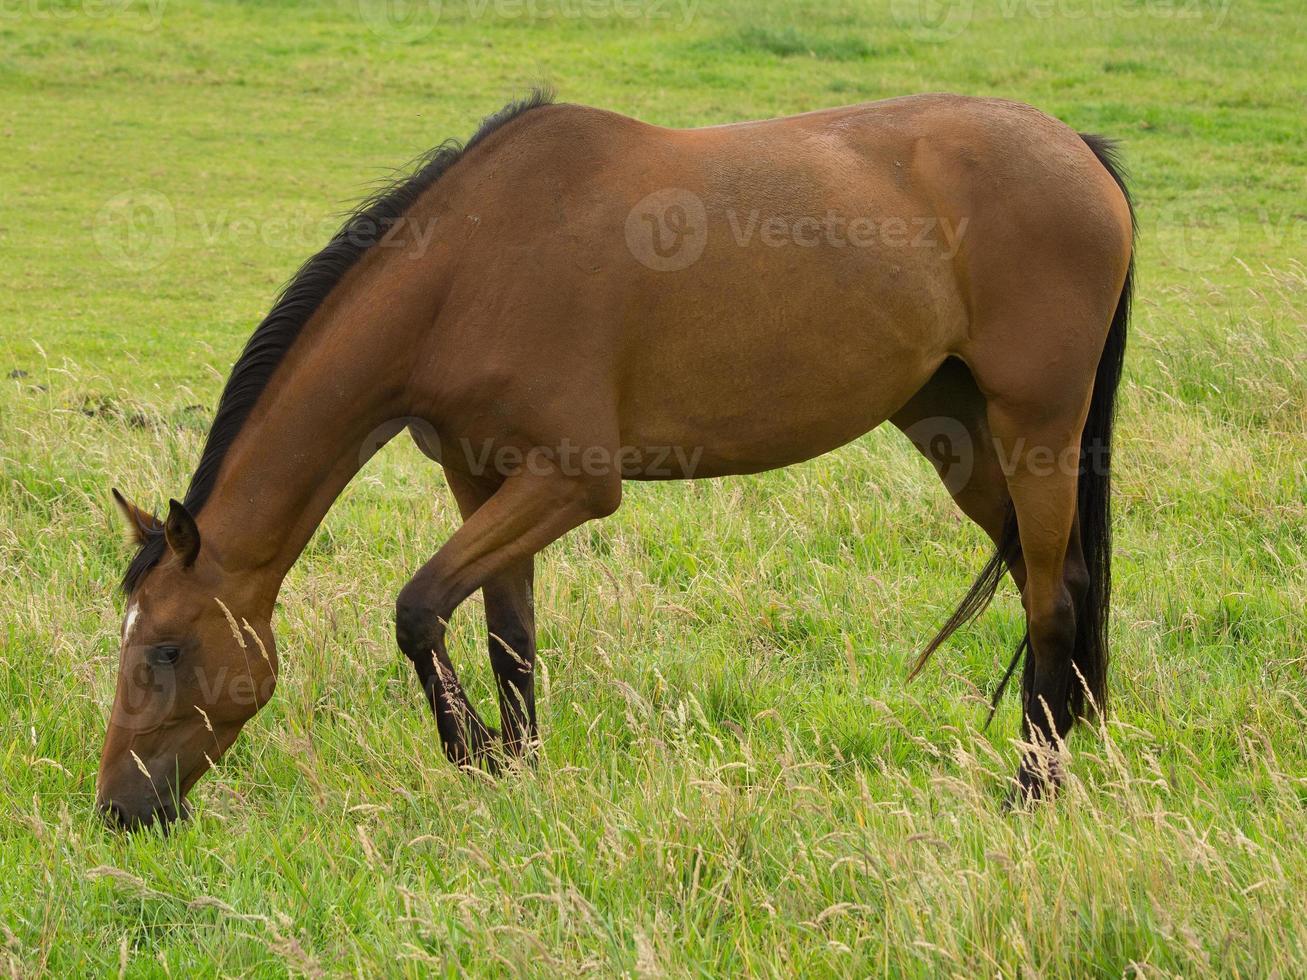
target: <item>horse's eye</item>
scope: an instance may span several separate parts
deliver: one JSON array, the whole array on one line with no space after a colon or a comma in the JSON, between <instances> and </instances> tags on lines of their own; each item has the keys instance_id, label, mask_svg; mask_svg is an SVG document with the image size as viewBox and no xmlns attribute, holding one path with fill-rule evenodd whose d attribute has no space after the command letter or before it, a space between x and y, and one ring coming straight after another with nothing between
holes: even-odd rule
<instances>
[{"instance_id":1,"label":"horse's eye","mask_svg":"<svg viewBox=\"0 0 1307 980\"><path fill-rule=\"evenodd\" d=\"M152 653L152 658L156 664L163 665L174 665L180 657L181 651L179 647L171 645L162 645L153 648Z\"/></svg>"}]
</instances>

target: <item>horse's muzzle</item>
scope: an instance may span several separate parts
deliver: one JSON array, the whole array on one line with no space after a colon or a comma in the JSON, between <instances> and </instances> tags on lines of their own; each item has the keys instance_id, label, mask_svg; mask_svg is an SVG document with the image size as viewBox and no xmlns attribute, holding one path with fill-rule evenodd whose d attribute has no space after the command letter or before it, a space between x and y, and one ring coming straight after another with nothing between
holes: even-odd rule
<instances>
[{"instance_id":1,"label":"horse's muzzle","mask_svg":"<svg viewBox=\"0 0 1307 980\"><path fill-rule=\"evenodd\" d=\"M189 808L183 803L179 806L157 800L141 801L135 804L113 799L97 802L97 810L111 830L126 832L142 830L158 825L165 833L175 821L189 818Z\"/></svg>"}]
</instances>

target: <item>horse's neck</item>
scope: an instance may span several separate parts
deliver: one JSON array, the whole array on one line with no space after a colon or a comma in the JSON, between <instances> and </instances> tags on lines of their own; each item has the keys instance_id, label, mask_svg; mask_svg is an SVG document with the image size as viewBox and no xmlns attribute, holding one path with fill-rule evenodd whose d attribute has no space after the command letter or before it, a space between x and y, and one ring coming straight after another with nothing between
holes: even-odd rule
<instances>
[{"instance_id":1,"label":"horse's neck","mask_svg":"<svg viewBox=\"0 0 1307 980\"><path fill-rule=\"evenodd\" d=\"M427 311L389 309L368 298L376 296L375 284L356 281L351 290L359 300L331 296L325 310L310 321L277 370L226 454L211 496L198 517L202 540L213 542L220 563L229 573L255 575L273 595L333 503L370 454L402 427L392 421L404 415L404 378L410 368L415 336Z\"/></svg>"}]
</instances>

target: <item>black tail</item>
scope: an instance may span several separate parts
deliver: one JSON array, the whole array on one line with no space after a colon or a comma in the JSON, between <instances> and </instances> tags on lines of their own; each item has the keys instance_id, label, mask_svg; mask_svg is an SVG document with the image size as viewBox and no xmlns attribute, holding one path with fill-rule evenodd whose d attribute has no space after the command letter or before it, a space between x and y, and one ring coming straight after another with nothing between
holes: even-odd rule
<instances>
[{"instance_id":1,"label":"black tail","mask_svg":"<svg viewBox=\"0 0 1307 980\"><path fill-rule=\"evenodd\" d=\"M1009 567L1021 553L1014 508L1009 502L1002 532L995 552L949 618L918 657L909 673L908 680L915 678L935 651L957 630L978 616L990 603ZM1011 664L994 698L996 703L1013 669Z\"/></svg>"},{"instance_id":2,"label":"black tail","mask_svg":"<svg viewBox=\"0 0 1307 980\"><path fill-rule=\"evenodd\" d=\"M1133 294L1134 249L1096 374L1090 408L1082 433L1078 502L1079 529L1090 584L1077 614L1077 633L1073 663L1080 676L1072 679L1070 699L1072 712L1077 718L1091 712L1086 695L1098 711L1105 710L1108 661L1107 631L1111 583L1110 475L1116 393L1122 373ZM991 601L1008 568L1021 553L1015 513L1010 505L995 553L947 621L922 652L908 677L918 674L932 654L953 633L981 613ZM1129 204L1133 229L1135 219L1133 203L1119 163L1115 142L1101 136L1081 134L1082 139L1115 181ZM1028 633L1018 646L992 699L990 721L1015 669L1029 649Z\"/></svg>"},{"instance_id":3,"label":"black tail","mask_svg":"<svg viewBox=\"0 0 1307 980\"><path fill-rule=\"evenodd\" d=\"M1086 596L1077 613L1077 634L1073 663L1084 681L1073 677L1071 699L1072 713L1078 717L1106 708L1108 659L1108 625L1111 582L1111 541L1110 496L1111 454L1117 391L1123 368L1132 303L1134 272L1134 247L1106 343L1097 368L1091 404L1082 435L1078 506L1081 542L1089 580ZM1133 203L1120 166L1115 142L1100 136L1081 134L1082 138L1120 188L1130 209L1132 228L1135 220ZM1087 694L1094 704L1086 704Z\"/></svg>"}]
</instances>

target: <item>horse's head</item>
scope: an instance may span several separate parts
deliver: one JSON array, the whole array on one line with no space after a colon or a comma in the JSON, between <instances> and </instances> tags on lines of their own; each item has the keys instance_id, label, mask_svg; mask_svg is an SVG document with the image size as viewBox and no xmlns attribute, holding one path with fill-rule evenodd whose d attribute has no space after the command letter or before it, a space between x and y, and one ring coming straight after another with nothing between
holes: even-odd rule
<instances>
[{"instance_id":1,"label":"horse's head","mask_svg":"<svg viewBox=\"0 0 1307 980\"><path fill-rule=\"evenodd\" d=\"M260 601L224 570L215 549L203 547L195 520L182 504L172 500L167 520L162 523L113 492L138 544L158 558L149 573L132 582L122 631L117 689L99 770L97 806L112 826L130 829L159 822L165 825L185 813L183 798L197 780L234 741L240 729L271 696L276 676L276 656L270 629L271 603Z\"/></svg>"}]
</instances>

